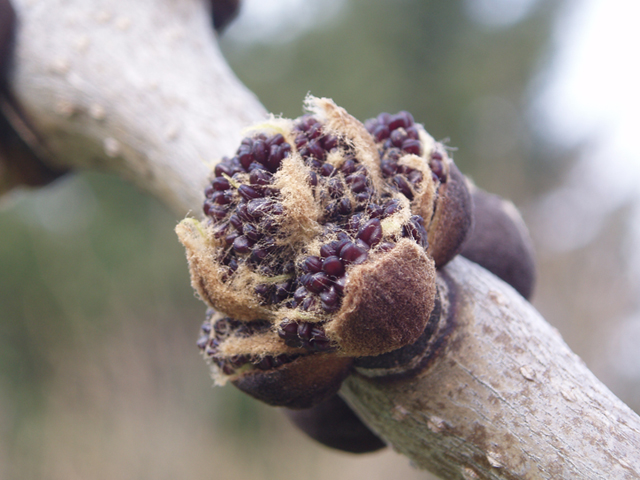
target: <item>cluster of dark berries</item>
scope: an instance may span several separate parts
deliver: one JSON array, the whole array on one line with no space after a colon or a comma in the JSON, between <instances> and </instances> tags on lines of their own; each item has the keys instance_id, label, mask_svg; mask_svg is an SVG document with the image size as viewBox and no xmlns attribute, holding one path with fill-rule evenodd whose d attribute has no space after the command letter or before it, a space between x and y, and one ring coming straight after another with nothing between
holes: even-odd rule
<instances>
[{"instance_id":1,"label":"cluster of dark berries","mask_svg":"<svg viewBox=\"0 0 640 480\"><path fill-rule=\"evenodd\" d=\"M419 155L423 153L418 130L415 125L413 117L409 112L402 111L394 115L382 113L376 118L370 119L365 122L365 126L379 146L379 153L381 160L381 170L384 177L389 178L396 189L410 200L414 199L415 189L423 179L422 172L405 165L399 165L398 161L403 156L407 154ZM442 183L446 182L446 174L444 168L442 154L434 150L430 156L430 164L433 180Z\"/></svg>"},{"instance_id":2,"label":"cluster of dark berries","mask_svg":"<svg viewBox=\"0 0 640 480\"><path fill-rule=\"evenodd\" d=\"M331 342L327 337L322 326L316 323L304 322L298 322L286 319L278 327L278 336L283 339L286 345L295 348L304 348L310 351L327 351L332 349Z\"/></svg>"},{"instance_id":3,"label":"cluster of dark berries","mask_svg":"<svg viewBox=\"0 0 640 480\"><path fill-rule=\"evenodd\" d=\"M270 330L271 326L270 322L263 321L243 322L225 317L212 322L209 318L201 327L201 335L196 344L220 369L226 375L231 375L247 364L264 371L271 370L294 360L299 356L282 354L277 356L267 356L259 357L247 355L236 355L225 357L219 355L218 348L221 343L231 337L245 338L260 333L264 333Z\"/></svg>"},{"instance_id":4,"label":"cluster of dark berries","mask_svg":"<svg viewBox=\"0 0 640 480\"><path fill-rule=\"evenodd\" d=\"M368 171L347 145L330 135L322 136L322 125L312 116L304 116L293 129L297 131L296 144L310 170L310 184L315 190L317 200L324 206L325 233L332 233L338 238L321 246L319 256L308 256L298 266L303 275L297 277L298 287L295 291L293 301L288 305L307 311L320 307L324 312L331 313L339 310L346 280L346 270L349 265L360 264L367 260L369 249L376 248L387 252L395 245L390 241L383 242L382 220L400 211L402 205L388 193L374 191ZM412 238L427 249L427 236L422 217L414 215L403 229L402 236ZM400 117L404 121L397 126L391 122L398 133L406 124L414 137L405 145L411 152L406 153L420 152L421 144L410 114L403 112L395 116L385 115L390 118ZM331 164L323 162L328 152L325 147L327 143L332 148L342 148L345 160L336 168ZM411 189L397 189L410 200L414 197ZM421 171L413 170L420 176L412 175L415 184L422 180ZM303 336L298 336L304 347L308 343ZM297 340L288 338L294 344ZM316 329L322 328L314 323Z\"/></svg>"},{"instance_id":5,"label":"cluster of dark berries","mask_svg":"<svg viewBox=\"0 0 640 480\"><path fill-rule=\"evenodd\" d=\"M267 275L292 274L292 263L278 261L281 256L274 237L278 230L278 220L284 212L278 197L280 192L271 187L273 176L280 166L283 159L291 153L291 147L280 133L270 136L260 134L253 138L244 138L233 159L225 158L214 169L215 177L205 191L204 214L214 222L216 238L223 238L228 248L221 261L228 269L230 274L236 271L240 263L247 262L254 266L261 266L261 273Z\"/></svg>"},{"instance_id":6,"label":"cluster of dark berries","mask_svg":"<svg viewBox=\"0 0 640 480\"><path fill-rule=\"evenodd\" d=\"M400 351L409 356L403 348L414 344L424 335L438 301L437 271L457 254L471 225L472 203L465 180L445 152L407 112L380 115L364 125L328 98L307 97L305 107L311 113L293 120L274 118L262 124L241 143L234 156L220 161L205 192L204 221L187 217L175 229L186 250L193 286L210 309L210 318L203 324L198 344L218 384L229 382L253 397L270 405L292 408L313 408L336 394L360 358L374 358ZM213 317L215 308L222 315Z\"/></svg>"},{"instance_id":7,"label":"cluster of dark berries","mask_svg":"<svg viewBox=\"0 0 640 480\"><path fill-rule=\"evenodd\" d=\"M322 124L311 115L305 115L299 119L293 129L297 134L295 140L296 147L301 156L305 159L314 158L317 162L321 162L317 166L319 169L326 157L327 153L332 151L338 147L340 142L336 136L328 134L324 134ZM327 164L327 168L332 166Z\"/></svg>"},{"instance_id":8,"label":"cluster of dark berries","mask_svg":"<svg viewBox=\"0 0 640 480\"><path fill-rule=\"evenodd\" d=\"M355 211L362 211L373 196L372 187L365 168L354 155L349 145L330 134L324 135L322 124L312 116L306 115L297 122L294 128L296 135L295 144L306 165L311 168L309 182L314 189L317 199L323 206L325 211L324 222L336 221L336 217L349 215ZM338 168L325 161L328 154L338 149L342 150L345 157L341 164ZM350 189L351 195L347 194L346 188Z\"/></svg>"},{"instance_id":9,"label":"cluster of dark berries","mask_svg":"<svg viewBox=\"0 0 640 480\"><path fill-rule=\"evenodd\" d=\"M363 215L351 217L351 224L347 227L354 237L343 231L338 231L337 239L320 246L320 256L311 255L305 258L299 267L303 273L296 282L300 285L295 291L293 301L289 302L289 306L306 311L314 310L319 305L324 312L333 313L340 308L347 279L347 268L351 265L361 264L367 260L369 250L376 246L381 251L389 251L396 245L391 242L381 242L383 235L380 220L400 210L397 200L391 200L386 203L386 208L376 209L377 218L371 218L365 222ZM300 322L285 319L279 327L278 333L288 346L297 348L301 347L313 351L323 351L331 349L330 341L325 335L322 323ZM419 216L414 216L403 232L403 236L413 238L426 248L427 233ZM334 225L330 225L329 231L339 229Z\"/></svg>"},{"instance_id":10,"label":"cluster of dark berries","mask_svg":"<svg viewBox=\"0 0 640 480\"><path fill-rule=\"evenodd\" d=\"M280 221L284 213L279 191L273 187L273 177L284 159L292 154L292 147L280 133L270 136L262 134L244 139L233 158L224 158L215 168L215 176L205 192L204 212L214 225L213 234L226 245L219 262L226 266L228 279L242 263L266 278L264 282L255 286L254 292L263 306L276 306L306 312L296 320L284 319L278 327L278 334L288 346L313 351L329 351L332 346L323 329L324 320L309 322L301 320L310 313L332 314L340 309L350 266L366 262L372 250L383 252L393 249L398 235L385 238L382 221L402 210L403 204L394 190L411 201L423 179L421 171L397 163L406 154L420 155L423 149L418 130L411 115L405 111L395 115L383 114L365 124L380 149L381 170L391 189L380 192L374 189L370 171L360 160L353 146L343 139L325 131L321 122L311 115L305 115L294 123L292 131L295 149L309 170L308 181L315 199L324 210L319 222L325 225L322 235L327 240L321 245L319 254L296 259L294 250L279 233ZM198 344L227 373L253 360L244 356L232 359L217 359L215 345L221 340L216 336L208 342L202 339ZM413 215L403 227L400 236L413 239L424 248L429 246L422 216ZM257 364L258 368L282 364L280 357L265 357ZM442 164L434 174L444 174ZM234 330L238 335L242 327L236 324Z\"/></svg>"},{"instance_id":11,"label":"cluster of dark berries","mask_svg":"<svg viewBox=\"0 0 640 480\"><path fill-rule=\"evenodd\" d=\"M365 243L357 238L358 226L352 222L349 229L349 223L355 214L361 216L374 195L366 169L355 156L349 145L330 134L324 135L322 124L309 115L303 117L293 126L296 133L295 144L305 163L310 168L309 181L317 200L325 208L322 220L325 224L324 235L338 238L321 245L320 256L308 256L298 264L297 286L290 306L305 311L316 310L319 306L325 313L333 313L339 309L346 281L346 270L349 265L363 263L367 258L367 251L378 242ZM299 341L288 339L291 346L299 344L313 350L329 348L329 343L323 333L319 336L321 325L302 322ZM327 155L341 148L344 159L337 168L326 162ZM380 240L383 235L380 228Z\"/></svg>"},{"instance_id":12,"label":"cluster of dark berries","mask_svg":"<svg viewBox=\"0 0 640 480\"><path fill-rule=\"evenodd\" d=\"M204 212L213 222L216 237L223 238L227 247L220 263L227 266L229 275L233 274L242 262L266 277L289 276L276 283L263 283L254 287L262 305L284 304L290 308L298 308L307 311L321 307L328 314L338 309L346 280L345 267L350 264L362 263L367 257L367 251L382 240L382 230L379 220L400 210L397 200L390 200L388 193L382 204L373 203L374 194L367 170L354 156L348 154L338 169L325 161L328 154L340 148L346 151L349 147L333 135L324 134L322 124L311 116L304 116L294 126L296 148L310 171L309 182L316 191L318 200L326 207L323 220L339 238L321 248L322 264L317 272L306 260L296 270L291 260L293 252L286 252L287 246L277 246L278 220L283 213L278 191L272 187L272 177L284 158L290 154L291 148L281 134L270 136L261 134L253 138L244 138L234 158L226 158L216 166L214 179L205 192ZM345 196L347 187L351 193Z\"/></svg>"},{"instance_id":13,"label":"cluster of dark berries","mask_svg":"<svg viewBox=\"0 0 640 480\"><path fill-rule=\"evenodd\" d=\"M399 200L393 199L381 204L370 203L364 212L353 214L345 224L327 224L326 230L337 234L337 239L320 246L320 256L313 255L305 258L298 267L302 274L297 280L298 287L295 292L290 306L299 308L304 311L313 310L319 305L325 313L333 313L340 308L347 277L347 268L351 265L357 265L365 262L372 247L382 252L391 250L396 244L390 241L382 242L383 238L382 220L401 210ZM428 247L427 234L421 217L415 214L403 228L402 237L413 239L424 248Z\"/></svg>"}]
</instances>

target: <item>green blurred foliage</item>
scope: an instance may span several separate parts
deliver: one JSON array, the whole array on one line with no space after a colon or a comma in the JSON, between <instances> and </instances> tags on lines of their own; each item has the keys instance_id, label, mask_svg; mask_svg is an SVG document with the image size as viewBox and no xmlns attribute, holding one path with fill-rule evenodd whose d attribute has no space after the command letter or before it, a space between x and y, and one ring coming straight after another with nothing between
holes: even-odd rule
<instances>
[{"instance_id":1,"label":"green blurred foliage","mask_svg":"<svg viewBox=\"0 0 640 480\"><path fill-rule=\"evenodd\" d=\"M360 458L324 451L291 429L276 413L229 388L211 390L206 368L194 345L204 308L191 292L184 254L172 230L178 219L156 201L111 176L83 173L37 192L21 194L0 212L0 479L147 478L324 478L330 470L333 478L356 478L367 472L368 478L414 478L406 460L391 453ZM409 110L438 139L449 138L457 163L483 187L523 202L548 183L554 172L539 168L541 160L525 118L529 87L547 52L550 27L557 3L544 1L521 23L496 30L474 23L465 13L462 0L423 0L381 1L350 0L336 19L287 43L242 45L223 38L220 43L233 69L271 111L298 117L305 93L331 97L361 120L385 111Z\"/></svg>"}]
</instances>

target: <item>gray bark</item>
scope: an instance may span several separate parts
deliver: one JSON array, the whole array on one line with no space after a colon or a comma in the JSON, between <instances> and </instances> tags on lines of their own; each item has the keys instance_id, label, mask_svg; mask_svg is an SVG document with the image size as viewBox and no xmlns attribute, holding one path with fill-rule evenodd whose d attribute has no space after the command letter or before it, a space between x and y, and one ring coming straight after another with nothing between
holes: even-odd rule
<instances>
[{"instance_id":1,"label":"gray bark","mask_svg":"<svg viewBox=\"0 0 640 480\"><path fill-rule=\"evenodd\" d=\"M199 211L205 182L213 161L234 151L242 137L241 129L265 118L266 112L255 96L239 82L221 55L210 22L207 2L196 0L46 0L13 0L19 19L16 55L11 80L13 91L37 131L62 167L96 168L117 173L162 199L178 212Z\"/></svg>"},{"instance_id":2,"label":"gray bark","mask_svg":"<svg viewBox=\"0 0 640 480\"><path fill-rule=\"evenodd\" d=\"M537 312L511 288L471 262L458 258L439 275L449 317L443 317L439 348L433 350L427 367L413 378L393 381L370 377L374 372L361 370L347 380L341 393L364 420L396 449L409 457L416 466L448 478L592 478L640 478L640 418L602 385ZM236 150L243 128L266 117L264 108L234 76L218 50L204 1L192 0L13 0L20 18L15 67L11 77L13 91L59 165L72 168L96 168L121 174L164 201L182 215L201 212L202 192L213 161Z\"/></svg>"},{"instance_id":3,"label":"gray bark","mask_svg":"<svg viewBox=\"0 0 640 480\"><path fill-rule=\"evenodd\" d=\"M447 307L442 316L441 330L434 336L446 339L444 343L426 352L429 362L423 370L409 379L381 381L364 369L348 378L340 393L366 422L397 450L410 458L418 466L448 479L597 479L601 478L630 479L640 478L640 418L598 380L564 342L558 332L545 321L531 305L509 286L479 266L459 256L444 268L440 275L440 287Z\"/></svg>"}]
</instances>

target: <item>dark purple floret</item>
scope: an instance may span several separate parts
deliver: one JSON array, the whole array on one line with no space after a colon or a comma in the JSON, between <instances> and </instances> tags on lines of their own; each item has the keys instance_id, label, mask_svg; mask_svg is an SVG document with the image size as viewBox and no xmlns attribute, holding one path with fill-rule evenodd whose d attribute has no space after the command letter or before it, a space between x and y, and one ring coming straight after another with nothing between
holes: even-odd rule
<instances>
[{"instance_id":1,"label":"dark purple floret","mask_svg":"<svg viewBox=\"0 0 640 480\"><path fill-rule=\"evenodd\" d=\"M208 343L209 339L208 335L203 335L199 337L196 343L197 347L202 350L205 349Z\"/></svg>"},{"instance_id":2,"label":"dark purple floret","mask_svg":"<svg viewBox=\"0 0 640 480\"><path fill-rule=\"evenodd\" d=\"M276 147L275 145L271 147L270 154L268 159L266 163L266 167L272 172L276 172L280 166L283 159L288 156L291 150L291 145L284 143Z\"/></svg>"},{"instance_id":3,"label":"dark purple floret","mask_svg":"<svg viewBox=\"0 0 640 480\"><path fill-rule=\"evenodd\" d=\"M337 292L337 293L341 295L344 293L344 289L346 285L346 276L342 276L335 281L333 286Z\"/></svg>"},{"instance_id":4,"label":"dark purple floret","mask_svg":"<svg viewBox=\"0 0 640 480\"><path fill-rule=\"evenodd\" d=\"M328 163L324 163L321 167L320 170L320 174L327 177L332 175L335 171L335 169L332 165Z\"/></svg>"},{"instance_id":5,"label":"dark purple floret","mask_svg":"<svg viewBox=\"0 0 640 480\"><path fill-rule=\"evenodd\" d=\"M229 362L232 366L237 368L242 366L250 361L250 358L246 355L234 355L229 358Z\"/></svg>"},{"instance_id":6,"label":"dark purple floret","mask_svg":"<svg viewBox=\"0 0 640 480\"><path fill-rule=\"evenodd\" d=\"M347 215L351 213L353 208L352 203L347 197L343 197L338 203L336 208L337 208L338 213L342 215Z\"/></svg>"},{"instance_id":7,"label":"dark purple floret","mask_svg":"<svg viewBox=\"0 0 640 480\"><path fill-rule=\"evenodd\" d=\"M283 340L297 339L298 325L296 322L286 319L278 326L278 334Z\"/></svg>"},{"instance_id":8,"label":"dark purple floret","mask_svg":"<svg viewBox=\"0 0 640 480\"><path fill-rule=\"evenodd\" d=\"M251 152L256 161L264 164L268 158L269 148L266 143L262 140L258 140L254 142Z\"/></svg>"},{"instance_id":9,"label":"dark purple floret","mask_svg":"<svg viewBox=\"0 0 640 480\"><path fill-rule=\"evenodd\" d=\"M222 361L219 364L219 365L224 373L227 375L231 375L234 373L234 369L233 368L229 363Z\"/></svg>"},{"instance_id":10,"label":"dark purple floret","mask_svg":"<svg viewBox=\"0 0 640 480\"><path fill-rule=\"evenodd\" d=\"M272 179L272 175L268 172L264 170L260 169L255 169L250 172L249 180L250 184L254 186L262 186L270 184Z\"/></svg>"},{"instance_id":11,"label":"dark purple floret","mask_svg":"<svg viewBox=\"0 0 640 480\"><path fill-rule=\"evenodd\" d=\"M428 241L427 239L428 235L424 227L423 222L423 217L415 215L410 218L410 222L403 227L403 236L412 238L425 249L428 248Z\"/></svg>"},{"instance_id":12,"label":"dark purple floret","mask_svg":"<svg viewBox=\"0 0 640 480\"><path fill-rule=\"evenodd\" d=\"M401 146L402 150L406 152L411 154L420 155L421 144L418 140L407 138L402 142Z\"/></svg>"},{"instance_id":13,"label":"dark purple floret","mask_svg":"<svg viewBox=\"0 0 640 480\"><path fill-rule=\"evenodd\" d=\"M251 163L247 169L248 172L252 172L256 170L261 171L267 171L267 168L262 164L254 161L254 162Z\"/></svg>"},{"instance_id":14,"label":"dark purple floret","mask_svg":"<svg viewBox=\"0 0 640 480\"><path fill-rule=\"evenodd\" d=\"M243 236L238 236L233 243L233 247L236 252L242 254L247 253L250 251L251 243L247 237Z\"/></svg>"},{"instance_id":15,"label":"dark purple floret","mask_svg":"<svg viewBox=\"0 0 640 480\"><path fill-rule=\"evenodd\" d=\"M404 176L400 175L395 175L392 179L393 184L397 187L398 191L404 195L410 200L412 200L414 196L410 186L407 180Z\"/></svg>"},{"instance_id":16,"label":"dark purple floret","mask_svg":"<svg viewBox=\"0 0 640 480\"><path fill-rule=\"evenodd\" d=\"M311 124L310 128L307 131L307 137L311 139L315 139L319 137L320 136L322 132L322 128L321 124L316 121L316 123Z\"/></svg>"},{"instance_id":17,"label":"dark purple floret","mask_svg":"<svg viewBox=\"0 0 640 480\"><path fill-rule=\"evenodd\" d=\"M364 262L367 258L367 254L366 250L362 248L351 242L349 242L343 246L339 253L340 258L346 262L350 264L359 264Z\"/></svg>"},{"instance_id":18,"label":"dark purple floret","mask_svg":"<svg viewBox=\"0 0 640 480\"><path fill-rule=\"evenodd\" d=\"M394 248L396 244L391 242L382 242L378 247L378 251L381 252L386 252L390 251Z\"/></svg>"},{"instance_id":19,"label":"dark purple floret","mask_svg":"<svg viewBox=\"0 0 640 480\"><path fill-rule=\"evenodd\" d=\"M232 174L228 164L229 160L226 156L225 158L223 158L221 162L215 166L214 170L214 174L216 178L223 177L223 175L226 175L231 176Z\"/></svg>"},{"instance_id":20,"label":"dark purple floret","mask_svg":"<svg viewBox=\"0 0 640 480\"><path fill-rule=\"evenodd\" d=\"M213 226L213 234L216 239L219 239L223 237L228 234L230 230L228 227L229 227L229 223L227 222L222 222Z\"/></svg>"},{"instance_id":21,"label":"dark purple floret","mask_svg":"<svg viewBox=\"0 0 640 480\"><path fill-rule=\"evenodd\" d=\"M266 214L270 213L271 207L272 209L273 202L267 199L263 198L259 198L251 200L247 203L247 214L252 218L258 220Z\"/></svg>"},{"instance_id":22,"label":"dark purple floret","mask_svg":"<svg viewBox=\"0 0 640 480\"><path fill-rule=\"evenodd\" d=\"M348 175L355 172L356 170L356 164L354 160L350 158L344 162L340 168L341 172L346 175Z\"/></svg>"},{"instance_id":23,"label":"dark purple floret","mask_svg":"<svg viewBox=\"0 0 640 480\"><path fill-rule=\"evenodd\" d=\"M250 222L254 220L254 218L248 214L247 205L246 203L240 203L236 208L236 213L242 222Z\"/></svg>"},{"instance_id":24,"label":"dark purple floret","mask_svg":"<svg viewBox=\"0 0 640 480\"><path fill-rule=\"evenodd\" d=\"M300 339L304 341L308 341L311 337L312 333L312 325L309 323L303 322L298 325L298 327L297 334Z\"/></svg>"},{"instance_id":25,"label":"dark purple floret","mask_svg":"<svg viewBox=\"0 0 640 480\"><path fill-rule=\"evenodd\" d=\"M367 186L367 179L365 175L359 173L355 173L346 177L346 181L349 186L354 193L358 193L364 191Z\"/></svg>"},{"instance_id":26,"label":"dark purple floret","mask_svg":"<svg viewBox=\"0 0 640 480\"><path fill-rule=\"evenodd\" d=\"M226 191L216 191L211 197L211 201L212 201L217 204L222 205L226 205L232 202L232 196L230 192Z\"/></svg>"},{"instance_id":27,"label":"dark purple floret","mask_svg":"<svg viewBox=\"0 0 640 480\"><path fill-rule=\"evenodd\" d=\"M307 296L303 301L301 307L302 310L306 311L313 310L315 306L316 302L315 298L312 296Z\"/></svg>"},{"instance_id":28,"label":"dark purple floret","mask_svg":"<svg viewBox=\"0 0 640 480\"><path fill-rule=\"evenodd\" d=\"M316 172L311 171L309 174L309 181L310 185L314 187L318 185L318 178Z\"/></svg>"},{"instance_id":29,"label":"dark purple floret","mask_svg":"<svg viewBox=\"0 0 640 480\"><path fill-rule=\"evenodd\" d=\"M383 216L384 214L384 207L378 204L377 204L372 203L367 206L367 212L370 218L379 218Z\"/></svg>"},{"instance_id":30,"label":"dark purple floret","mask_svg":"<svg viewBox=\"0 0 640 480\"><path fill-rule=\"evenodd\" d=\"M337 147L338 145L338 138L332 135L326 135L322 140L323 147L326 151L330 151Z\"/></svg>"},{"instance_id":31,"label":"dark purple floret","mask_svg":"<svg viewBox=\"0 0 640 480\"><path fill-rule=\"evenodd\" d=\"M275 304L285 300L289 298L292 292L293 282L290 280L285 282L281 283L275 285L275 290L274 294L275 298Z\"/></svg>"},{"instance_id":32,"label":"dark purple floret","mask_svg":"<svg viewBox=\"0 0 640 480\"><path fill-rule=\"evenodd\" d=\"M410 127L406 128L405 131L407 133L407 137L411 139L418 140L419 140L419 134L417 129L414 125Z\"/></svg>"},{"instance_id":33,"label":"dark purple floret","mask_svg":"<svg viewBox=\"0 0 640 480\"><path fill-rule=\"evenodd\" d=\"M330 256L324 259L322 266L322 270L328 275L336 277L343 275L345 271L343 262L341 261L339 257L335 256Z\"/></svg>"},{"instance_id":34,"label":"dark purple floret","mask_svg":"<svg viewBox=\"0 0 640 480\"><path fill-rule=\"evenodd\" d=\"M377 119L380 124L388 125L389 124L391 120L391 116L389 113L383 112L378 115Z\"/></svg>"},{"instance_id":35,"label":"dark purple floret","mask_svg":"<svg viewBox=\"0 0 640 480\"><path fill-rule=\"evenodd\" d=\"M398 128L406 128L412 126L414 122L414 120L411 114L405 111L402 111L397 114L390 117L389 119L388 126L390 130L394 130Z\"/></svg>"},{"instance_id":36,"label":"dark purple floret","mask_svg":"<svg viewBox=\"0 0 640 480\"><path fill-rule=\"evenodd\" d=\"M366 208L366 204L371 200L371 192L367 189L366 189L362 192L358 193L355 195L355 199L359 204L357 207L358 210L362 210Z\"/></svg>"},{"instance_id":37,"label":"dark purple floret","mask_svg":"<svg viewBox=\"0 0 640 480\"><path fill-rule=\"evenodd\" d=\"M308 143L308 139L302 134L296 137L295 141L295 145L298 150L299 150L305 147Z\"/></svg>"},{"instance_id":38,"label":"dark purple floret","mask_svg":"<svg viewBox=\"0 0 640 480\"><path fill-rule=\"evenodd\" d=\"M322 146L320 141L313 141L315 142L311 142L308 146L309 151L311 155L319 160L325 159L324 158L326 153L323 147Z\"/></svg>"},{"instance_id":39,"label":"dark purple floret","mask_svg":"<svg viewBox=\"0 0 640 480\"><path fill-rule=\"evenodd\" d=\"M321 304L323 309L328 312L332 312L336 311L339 307L339 294L333 286L320 294Z\"/></svg>"},{"instance_id":40,"label":"dark purple floret","mask_svg":"<svg viewBox=\"0 0 640 480\"><path fill-rule=\"evenodd\" d=\"M261 297L262 302L260 303L265 304L268 300L272 292L272 290L271 285L265 284L258 284L254 289L254 293L260 297Z\"/></svg>"},{"instance_id":41,"label":"dark purple floret","mask_svg":"<svg viewBox=\"0 0 640 480\"><path fill-rule=\"evenodd\" d=\"M231 188L231 186L229 182L226 178L222 177L217 177L213 179L212 185L214 190L218 191L222 191L227 190Z\"/></svg>"},{"instance_id":42,"label":"dark purple floret","mask_svg":"<svg viewBox=\"0 0 640 480\"><path fill-rule=\"evenodd\" d=\"M443 156L438 152L432 152L430 162L430 167L435 180L437 180L443 183L446 181L446 175L444 171Z\"/></svg>"},{"instance_id":43,"label":"dark purple floret","mask_svg":"<svg viewBox=\"0 0 640 480\"><path fill-rule=\"evenodd\" d=\"M255 364L258 369L263 370L269 370L273 368L273 366L272 357L268 356L262 358L259 362Z\"/></svg>"},{"instance_id":44,"label":"dark purple floret","mask_svg":"<svg viewBox=\"0 0 640 480\"><path fill-rule=\"evenodd\" d=\"M407 137L405 132L401 130L395 130L390 134L389 138L391 142L395 147L400 148Z\"/></svg>"},{"instance_id":45,"label":"dark purple floret","mask_svg":"<svg viewBox=\"0 0 640 480\"><path fill-rule=\"evenodd\" d=\"M329 192L332 198L338 198L342 197L344 193L344 189L342 181L338 178L331 178L328 183L329 188Z\"/></svg>"},{"instance_id":46,"label":"dark purple floret","mask_svg":"<svg viewBox=\"0 0 640 480\"><path fill-rule=\"evenodd\" d=\"M248 238L251 242L257 242L262 236L262 235L254 225L249 223L243 224L243 228L242 232L244 236Z\"/></svg>"},{"instance_id":47,"label":"dark purple floret","mask_svg":"<svg viewBox=\"0 0 640 480\"><path fill-rule=\"evenodd\" d=\"M204 322L201 326L201 332L208 335L211 332L212 328L210 321L209 322L210 318L208 318L208 320Z\"/></svg>"},{"instance_id":48,"label":"dark purple floret","mask_svg":"<svg viewBox=\"0 0 640 480\"><path fill-rule=\"evenodd\" d=\"M241 234L237 232L232 232L225 237L225 242L227 245L231 245L235 242L236 238Z\"/></svg>"},{"instance_id":49,"label":"dark purple floret","mask_svg":"<svg viewBox=\"0 0 640 480\"><path fill-rule=\"evenodd\" d=\"M365 223L360 229L356 237L364 242L369 246L373 246L380 242L382 238L383 234L382 227L379 219L375 218Z\"/></svg>"},{"instance_id":50,"label":"dark purple floret","mask_svg":"<svg viewBox=\"0 0 640 480\"><path fill-rule=\"evenodd\" d=\"M269 249L259 247L252 249L250 259L253 264L259 264L269 257ZM268 267L264 267L266 274L272 274L273 270L269 269Z\"/></svg>"},{"instance_id":51,"label":"dark purple floret","mask_svg":"<svg viewBox=\"0 0 640 480\"><path fill-rule=\"evenodd\" d=\"M331 242L330 243L323 245L320 249L320 253L321 257L326 258L331 256L335 256L337 253L337 248L336 250L337 243Z\"/></svg>"},{"instance_id":52,"label":"dark purple floret","mask_svg":"<svg viewBox=\"0 0 640 480\"><path fill-rule=\"evenodd\" d=\"M266 142L268 146L277 146L282 144L285 140L283 135L279 133L269 138Z\"/></svg>"},{"instance_id":53,"label":"dark purple floret","mask_svg":"<svg viewBox=\"0 0 640 480\"><path fill-rule=\"evenodd\" d=\"M305 347L311 349L309 350L321 351L330 349L330 341L326 336L324 330L319 326L314 326L311 331L311 337L308 341L308 346L304 345Z\"/></svg>"},{"instance_id":54,"label":"dark purple floret","mask_svg":"<svg viewBox=\"0 0 640 480\"><path fill-rule=\"evenodd\" d=\"M297 304L301 304L306 297L309 293L309 292L304 286L300 286L294 293L294 300Z\"/></svg>"},{"instance_id":55,"label":"dark purple floret","mask_svg":"<svg viewBox=\"0 0 640 480\"><path fill-rule=\"evenodd\" d=\"M388 126L384 125L379 125L374 128L372 132L371 132L376 142L379 142L388 138L390 134L390 132Z\"/></svg>"},{"instance_id":56,"label":"dark purple floret","mask_svg":"<svg viewBox=\"0 0 640 480\"><path fill-rule=\"evenodd\" d=\"M327 274L322 272L319 272L311 276L307 284L305 285L308 290L314 293L319 293L330 286L331 280Z\"/></svg>"},{"instance_id":57,"label":"dark purple floret","mask_svg":"<svg viewBox=\"0 0 640 480\"><path fill-rule=\"evenodd\" d=\"M241 149L238 153L238 159L243 168L248 169L250 165L254 160L254 156L253 155L249 149Z\"/></svg>"},{"instance_id":58,"label":"dark purple floret","mask_svg":"<svg viewBox=\"0 0 640 480\"><path fill-rule=\"evenodd\" d=\"M210 217L213 219L221 220L225 218L227 214L227 209L222 206L214 205L211 201L206 201L203 207L203 211L205 215Z\"/></svg>"},{"instance_id":59,"label":"dark purple floret","mask_svg":"<svg viewBox=\"0 0 640 480\"><path fill-rule=\"evenodd\" d=\"M250 200L254 199L259 198L262 196L257 190L252 187L243 184L238 187L238 191L242 197L246 200Z\"/></svg>"},{"instance_id":60,"label":"dark purple floret","mask_svg":"<svg viewBox=\"0 0 640 480\"><path fill-rule=\"evenodd\" d=\"M301 269L307 273L316 273L322 271L323 262L319 257L315 256L310 256L305 259L302 265Z\"/></svg>"}]
</instances>

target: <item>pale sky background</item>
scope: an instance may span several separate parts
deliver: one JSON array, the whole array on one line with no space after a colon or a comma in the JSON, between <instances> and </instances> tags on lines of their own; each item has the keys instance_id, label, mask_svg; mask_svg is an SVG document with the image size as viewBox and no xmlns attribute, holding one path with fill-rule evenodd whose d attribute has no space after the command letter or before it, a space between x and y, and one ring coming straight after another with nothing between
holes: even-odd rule
<instances>
[{"instance_id":1,"label":"pale sky background","mask_svg":"<svg viewBox=\"0 0 640 480\"><path fill-rule=\"evenodd\" d=\"M607 216L624 206L629 209L628 226L622 256L628 259L628 271L620 273L628 278L636 292L636 312L618 323L615 319L602 319L618 325L604 341L606 347L603 356L612 372L627 381L640 382L640 31L637 24L640 14L640 2L633 0L574 0L556 25L557 50L532 109L534 119L547 137L565 147L583 147L579 160L568 173L561 186L543 197L534 208L535 225L531 225L538 244L549 250L569 250L581 247L607 226Z\"/></svg>"},{"instance_id":2,"label":"pale sky background","mask_svg":"<svg viewBox=\"0 0 640 480\"><path fill-rule=\"evenodd\" d=\"M345 4L345 0L271 0L267 2L263 0L243 0L241 14L229 29L226 35L235 42L280 42L292 40L300 33L310 28L317 28L337 14ZM537 2L537 0L465 0L465 7L469 15L480 24L484 25L489 28L503 28L514 24L523 19Z\"/></svg>"}]
</instances>

